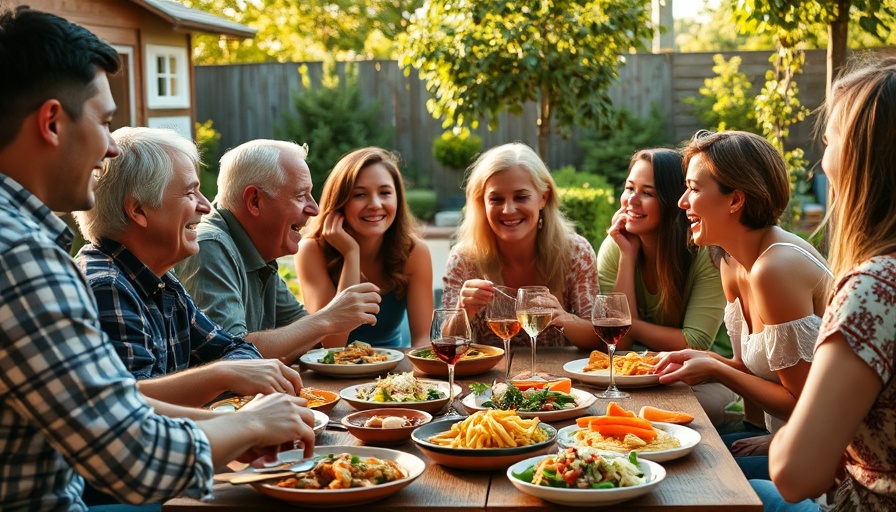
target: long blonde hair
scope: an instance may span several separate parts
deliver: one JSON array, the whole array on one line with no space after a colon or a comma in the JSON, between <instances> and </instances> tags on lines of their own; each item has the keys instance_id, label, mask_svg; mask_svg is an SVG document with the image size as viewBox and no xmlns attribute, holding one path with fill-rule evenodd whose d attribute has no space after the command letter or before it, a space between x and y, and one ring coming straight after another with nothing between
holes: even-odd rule
<instances>
[{"instance_id":1,"label":"long blonde hair","mask_svg":"<svg viewBox=\"0 0 896 512\"><path fill-rule=\"evenodd\" d=\"M342 254L322 238L324 222L328 213L335 211L342 212L351 198L360 173L367 167L379 163L388 171L394 182L397 206L394 221L384 234L378 257L382 264L385 277L390 287L400 299L406 295L409 278L404 272L404 267L415 244L416 223L410 212L405 199L405 188L398 164L398 157L389 151L376 147L367 147L352 151L339 160L327 178L322 191L319 215L311 218L302 232L303 236L317 240L323 251L329 275L334 284L338 283L344 260Z\"/></svg>"},{"instance_id":2,"label":"long blonde hair","mask_svg":"<svg viewBox=\"0 0 896 512\"><path fill-rule=\"evenodd\" d=\"M514 167L525 170L530 175L539 194L547 193L545 206L541 213L542 225L536 236L536 266L539 278L553 291L563 292L565 277L573 256L573 245L571 239L574 229L560 210L555 184L547 167L529 145L518 143L511 143L495 147L482 154L471 167L466 185L466 201L463 220L456 234L457 251L467 260L473 262L482 277L491 280L497 284L503 284L500 256L495 236L488 222L484 202L485 186L488 179L494 175Z\"/></svg>"},{"instance_id":3,"label":"long blonde hair","mask_svg":"<svg viewBox=\"0 0 896 512\"><path fill-rule=\"evenodd\" d=\"M832 179L830 220L831 233L830 260L833 272L838 279L856 265L872 257L896 251L896 204L892 197L896 182L896 59L890 58L863 67L840 78L832 88L831 101L826 105L824 120L834 124L840 137L840 155L837 176Z\"/></svg>"}]
</instances>

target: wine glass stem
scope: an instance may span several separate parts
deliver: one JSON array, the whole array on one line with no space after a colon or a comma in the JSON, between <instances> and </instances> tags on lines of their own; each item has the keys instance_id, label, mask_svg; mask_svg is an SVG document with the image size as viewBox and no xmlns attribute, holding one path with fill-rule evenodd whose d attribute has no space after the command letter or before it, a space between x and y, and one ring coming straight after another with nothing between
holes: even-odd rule
<instances>
[{"instance_id":1,"label":"wine glass stem","mask_svg":"<svg viewBox=\"0 0 896 512\"><path fill-rule=\"evenodd\" d=\"M511 340L510 338L503 340L505 352L505 382L508 382L510 380L511 360L510 344Z\"/></svg>"},{"instance_id":2,"label":"wine glass stem","mask_svg":"<svg viewBox=\"0 0 896 512\"><path fill-rule=\"evenodd\" d=\"M454 403L454 374L455 364L448 364L449 388L449 405L447 413L450 414L455 414Z\"/></svg>"},{"instance_id":3,"label":"wine glass stem","mask_svg":"<svg viewBox=\"0 0 896 512\"><path fill-rule=\"evenodd\" d=\"M613 361L616 348L616 346L608 343L608 352L610 361L609 368L609 386L608 390L612 390L615 391L616 389L614 374L614 365Z\"/></svg>"},{"instance_id":4,"label":"wine glass stem","mask_svg":"<svg viewBox=\"0 0 896 512\"><path fill-rule=\"evenodd\" d=\"M531 376L534 377L536 376L536 354L537 336L531 336Z\"/></svg>"}]
</instances>

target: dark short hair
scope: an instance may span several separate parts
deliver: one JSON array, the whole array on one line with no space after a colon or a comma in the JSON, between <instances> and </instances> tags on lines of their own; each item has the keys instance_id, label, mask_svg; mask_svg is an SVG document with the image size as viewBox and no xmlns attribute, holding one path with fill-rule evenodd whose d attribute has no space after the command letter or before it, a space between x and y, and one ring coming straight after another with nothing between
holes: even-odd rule
<instances>
[{"instance_id":1,"label":"dark short hair","mask_svg":"<svg viewBox=\"0 0 896 512\"><path fill-rule=\"evenodd\" d=\"M97 93L92 83L99 68L111 73L117 72L120 66L120 59L116 50L86 29L57 16L25 7L0 12L0 73L4 78L0 83L0 149L10 143L18 133L25 118L50 98L58 99L66 113L76 120L81 117L84 102Z\"/></svg>"},{"instance_id":2,"label":"dark short hair","mask_svg":"<svg viewBox=\"0 0 896 512\"><path fill-rule=\"evenodd\" d=\"M779 218L786 208L790 198L790 188L787 170L780 152L764 138L753 133L737 131L713 132L701 129L683 150L684 168L688 167L690 160L698 154L702 154L706 161L711 175L718 184L721 191L727 194L739 189L745 196L744 210L740 220L741 224L753 230L777 224Z\"/></svg>"}]
</instances>

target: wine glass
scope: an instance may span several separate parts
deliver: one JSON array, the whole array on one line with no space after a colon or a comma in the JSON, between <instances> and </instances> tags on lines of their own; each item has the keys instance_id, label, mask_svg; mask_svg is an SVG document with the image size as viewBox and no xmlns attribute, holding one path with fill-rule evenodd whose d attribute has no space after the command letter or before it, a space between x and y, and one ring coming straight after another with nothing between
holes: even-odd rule
<instances>
[{"instance_id":1,"label":"wine glass","mask_svg":"<svg viewBox=\"0 0 896 512\"><path fill-rule=\"evenodd\" d=\"M607 344L610 363L609 368L609 384L607 390L595 396L601 398L619 399L630 397L628 393L619 391L615 384L613 360L617 344L630 330L632 323L627 296L622 293L612 293L605 295L597 295L594 300L592 312L592 324L596 334Z\"/></svg>"},{"instance_id":2,"label":"wine glass","mask_svg":"<svg viewBox=\"0 0 896 512\"><path fill-rule=\"evenodd\" d=\"M485 314L488 326L504 342L505 358L505 381L510 380L511 354L510 344L511 340L521 329L520 321L517 317L517 302L513 289L503 286L494 286L496 291L492 299L486 306Z\"/></svg>"},{"instance_id":3,"label":"wine glass","mask_svg":"<svg viewBox=\"0 0 896 512\"><path fill-rule=\"evenodd\" d=\"M435 355L448 365L449 387L449 406L445 417L460 416L454 407L454 374L455 364L469 349L471 342L471 331L465 310L461 308L454 308L450 309L434 309L431 326L431 342Z\"/></svg>"},{"instance_id":4,"label":"wine glass","mask_svg":"<svg viewBox=\"0 0 896 512\"><path fill-rule=\"evenodd\" d=\"M519 288L517 296L517 309L516 313L522 329L530 335L531 343L531 373L528 377L532 379L537 379L538 375L536 371L536 352L537 336L550 324L553 314L553 309L548 306L550 293L549 288L542 286L527 286ZM520 374L517 378L524 376Z\"/></svg>"}]
</instances>

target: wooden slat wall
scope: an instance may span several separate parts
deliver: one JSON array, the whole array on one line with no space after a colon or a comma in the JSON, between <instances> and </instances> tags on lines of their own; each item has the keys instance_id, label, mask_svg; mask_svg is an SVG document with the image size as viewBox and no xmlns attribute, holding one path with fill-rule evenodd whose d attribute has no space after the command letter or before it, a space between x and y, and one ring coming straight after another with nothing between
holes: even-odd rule
<instances>
[{"instance_id":1,"label":"wooden slat wall","mask_svg":"<svg viewBox=\"0 0 896 512\"><path fill-rule=\"evenodd\" d=\"M213 119L215 128L222 133L221 149L229 148L251 139L274 137L274 126L280 123L282 112L293 112L291 96L304 90L298 68L305 65L312 88L321 82L324 66L318 62L305 63L271 63L196 67L197 121ZM394 61L366 61L356 63L362 98L379 101L383 126L395 130L394 149L400 152L408 167L439 191L451 195L458 194L462 176L439 165L432 156L432 141L442 133L441 120L434 120L425 108L428 92L414 70L407 77ZM653 104L666 116L666 127L672 141L683 141L702 127L682 99L697 94L705 79L712 76L713 52L701 53L675 53L627 55L617 83L609 92L615 106L625 108L642 117L648 117ZM477 131L482 138L484 148L511 141L521 141L537 147L536 119L539 111L535 103L527 103L520 116L502 113L497 131L489 132L483 124ZM804 73L797 78L802 103L811 109L818 107L824 99L825 50L809 50L806 55ZM548 163L551 168L580 164L583 155L575 134L568 140L552 134ZM747 74L757 94L764 82L765 72L770 69L769 52L737 52L742 58L741 70ZM791 132L791 144L805 149L811 162L820 158L820 143L813 142L811 121L796 125ZM344 77L346 64L338 63L337 72ZM727 59L736 53L723 53Z\"/></svg>"}]
</instances>

